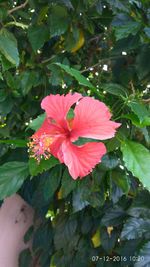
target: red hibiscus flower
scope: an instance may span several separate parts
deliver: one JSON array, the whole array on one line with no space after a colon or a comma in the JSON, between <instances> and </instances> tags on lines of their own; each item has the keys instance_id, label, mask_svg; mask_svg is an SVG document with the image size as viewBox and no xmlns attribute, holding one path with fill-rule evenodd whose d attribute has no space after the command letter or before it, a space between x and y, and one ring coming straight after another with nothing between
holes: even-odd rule
<instances>
[{"instance_id":1,"label":"red hibiscus flower","mask_svg":"<svg viewBox=\"0 0 150 267\"><path fill-rule=\"evenodd\" d=\"M98 164L101 160L102 156L107 152L104 144L100 142L88 142L83 145L78 146L73 143L78 140L79 137L90 138L99 140L103 140L111 138L115 135L116 129L121 125L110 120L111 115L107 106L103 103L90 97L83 97L78 93L65 95L49 95L42 100L41 106L46 112L46 118L39 130L31 137L32 140L29 144L32 155L34 157L39 161L43 156L46 160L51 154L57 158L68 167L70 175L75 179L83 177L90 173L97 163ZM67 115L70 109L75 103L74 116L72 119L68 119Z\"/></svg>"}]
</instances>

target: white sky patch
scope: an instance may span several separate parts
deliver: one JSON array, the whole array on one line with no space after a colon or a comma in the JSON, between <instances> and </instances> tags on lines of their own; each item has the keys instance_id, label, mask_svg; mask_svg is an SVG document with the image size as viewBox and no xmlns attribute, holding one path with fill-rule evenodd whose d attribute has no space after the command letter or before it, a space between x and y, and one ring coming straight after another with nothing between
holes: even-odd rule
<instances>
[{"instance_id":1,"label":"white sky patch","mask_svg":"<svg viewBox=\"0 0 150 267\"><path fill-rule=\"evenodd\" d=\"M123 51L122 50L122 55L127 55L127 52Z\"/></svg>"},{"instance_id":2,"label":"white sky patch","mask_svg":"<svg viewBox=\"0 0 150 267\"><path fill-rule=\"evenodd\" d=\"M68 86L65 84L66 83L62 84L62 88L64 89Z\"/></svg>"},{"instance_id":3,"label":"white sky patch","mask_svg":"<svg viewBox=\"0 0 150 267\"><path fill-rule=\"evenodd\" d=\"M35 9L31 9L30 12L33 13L35 12Z\"/></svg>"},{"instance_id":4,"label":"white sky patch","mask_svg":"<svg viewBox=\"0 0 150 267\"><path fill-rule=\"evenodd\" d=\"M102 69L105 71L108 71L108 65L104 64Z\"/></svg>"},{"instance_id":5,"label":"white sky patch","mask_svg":"<svg viewBox=\"0 0 150 267\"><path fill-rule=\"evenodd\" d=\"M124 170L124 166L123 165L119 165L120 169Z\"/></svg>"}]
</instances>

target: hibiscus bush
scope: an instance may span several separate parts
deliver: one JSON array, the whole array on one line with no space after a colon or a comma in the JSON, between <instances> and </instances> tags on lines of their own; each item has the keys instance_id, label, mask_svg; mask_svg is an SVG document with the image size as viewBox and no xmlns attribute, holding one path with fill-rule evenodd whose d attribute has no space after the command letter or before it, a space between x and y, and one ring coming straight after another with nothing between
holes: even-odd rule
<instances>
[{"instance_id":1,"label":"hibiscus bush","mask_svg":"<svg viewBox=\"0 0 150 267\"><path fill-rule=\"evenodd\" d=\"M150 72L150 5L148 0L133 0L129 1L121 0L62 0L50 1L46 0L6 1L0 0L0 61L1 65L0 74L0 197L1 201L17 192L35 209L34 222L25 235L24 242L32 240L32 249L27 249L21 252L19 260L19 267L31 267L37 264L41 267L133 267L150 267L150 261L150 140L150 104L149 94L150 82L149 78Z\"/></svg>"}]
</instances>

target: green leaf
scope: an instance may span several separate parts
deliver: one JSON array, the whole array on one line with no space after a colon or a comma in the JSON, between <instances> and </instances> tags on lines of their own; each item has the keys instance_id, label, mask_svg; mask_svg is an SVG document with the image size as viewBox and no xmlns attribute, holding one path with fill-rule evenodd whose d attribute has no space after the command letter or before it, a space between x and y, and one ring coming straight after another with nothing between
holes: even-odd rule
<instances>
[{"instance_id":1,"label":"green leaf","mask_svg":"<svg viewBox=\"0 0 150 267\"><path fill-rule=\"evenodd\" d=\"M107 170L111 170L118 166L119 162L118 158L114 156L107 154L108 155L104 155L102 158L102 160L100 164L99 165L99 169L102 170L106 171Z\"/></svg>"},{"instance_id":2,"label":"green leaf","mask_svg":"<svg viewBox=\"0 0 150 267\"><path fill-rule=\"evenodd\" d=\"M24 96L28 94L32 87L37 86L39 81L39 76L38 72L34 71L26 71L22 72L19 78L20 78L20 84L21 90Z\"/></svg>"},{"instance_id":3,"label":"green leaf","mask_svg":"<svg viewBox=\"0 0 150 267\"><path fill-rule=\"evenodd\" d=\"M62 166L60 165L55 166L50 172L49 175L45 178L45 182L43 188L44 193L43 191L44 198L45 200L49 200L54 194L58 187L60 183L61 176L62 170Z\"/></svg>"},{"instance_id":4,"label":"green leaf","mask_svg":"<svg viewBox=\"0 0 150 267\"><path fill-rule=\"evenodd\" d=\"M19 55L17 45L17 41L14 35L7 30L5 29L1 29L0 32L0 51L6 58L9 61L14 65L18 66L19 64Z\"/></svg>"},{"instance_id":5,"label":"green leaf","mask_svg":"<svg viewBox=\"0 0 150 267\"><path fill-rule=\"evenodd\" d=\"M137 75L138 75L140 79L144 79L146 77L150 74L150 64L149 60L147 60L149 57L150 53L150 49L149 45L145 45L144 47L143 45L137 56L135 64L136 64Z\"/></svg>"},{"instance_id":6,"label":"green leaf","mask_svg":"<svg viewBox=\"0 0 150 267\"><path fill-rule=\"evenodd\" d=\"M131 21L129 22L128 22L124 25L117 27L113 28L115 29L115 35L117 40L118 40L128 37L130 34L135 35L136 35L139 30L140 30L141 24L139 22Z\"/></svg>"},{"instance_id":7,"label":"green leaf","mask_svg":"<svg viewBox=\"0 0 150 267\"><path fill-rule=\"evenodd\" d=\"M0 91L0 102L6 101L5 100L7 96L7 94L6 90L2 89Z\"/></svg>"},{"instance_id":8,"label":"green leaf","mask_svg":"<svg viewBox=\"0 0 150 267\"><path fill-rule=\"evenodd\" d=\"M128 102L128 105L132 110L138 117L141 123L145 120L147 121L148 117L150 118L150 114L147 109L144 105L145 104L143 104L137 100L133 100L133 101Z\"/></svg>"},{"instance_id":9,"label":"green leaf","mask_svg":"<svg viewBox=\"0 0 150 267\"><path fill-rule=\"evenodd\" d=\"M110 179L110 184L109 188L110 186L109 195L109 199L112 200L113 203L116 204L124 194L123 190L119 187L111 180Z\"/></svg>"},{"instance_id":10,"label":"green leaf","mask_svg":"<svg viewBox=\"0 0 150 267\"><path fill-rule=\"evenodd\" d=\"M74 111L71 107L69 111L67 114L67 119L73 119L74 117Z\"/></svg>"},{"instance_id":11,"label":"green leaf","mask_svg":"<svg viewBox=\"0 0 150 267\"><path fill-rule=\"evenodd\" d=\"M32 176L35 176L42 172L50 169L56 165L59 164L59 161L55 158L52 156L51 155L50 159L44 160L46 159L42 159L39 164L35 159L32 159L34 158L29 159L29 171Z\"/></svg>"},{"instance_id":12,"label":"green leaf","mask_svg":"<svg viewBox=\"0 0 150 267\"><path fill-rule=\"evenodd\" d=\"M69 26L69 20L67 15L67 11L65 7L59 6L53 6L51 11L51 15L49 16L50 32L51 37L58 36L59 36L64 33L65 33Z\"/></svg>"},{"instance_id":13,"label":"green leaf","mask_svg":"<svg viewBox=\"0 0 150 267\"><path fill-rule=\"evenodd\" d=\"M141 247L139 254L138 252L138 256L142 259L141 260L136 262L134 266L135 267L149 267L150 265L150 252L149 254L150 250L150 241L149 241L145 244L144 244L142 248Z\"/></svg>"},{"instance_id":14,"label":"green leaf","mask_svg":"<svg viewBox=\"0 0 150 267\"><path fill-rule=\"evenodd\" d=\"M39 129L43 123L46 117L46 114L44 113L40 115L35 119L30 122L28 127L27 130L29 128L35 131Z\"/></svg>"},{"instance_id":15,"label":"green leaf","mask_svg":"<svg viewBox=\"0 0 150 267\"><path fill-rule=\"evenodd\" d=\"M126 141L122 143L121 148L121 150L123 154L123 159L128 170L132 172L132 174L140 180L142 184L150 190L150 178L149 174L150 160L150 154L148 150L142 145L138 143L131 141L126 140Z\"/></svg>"},{"instance_id":16,"label":"green leaf","mask_svg":"<svg viewBox=\"0 0 150 267\"><path fill-rule=\"evenodd\" d=\"M9 62L5 56L1 55L0 57L0 61L2 66L2 70L5 71L10 70L8 69L14 68L14 66L10 61Z\"/></svg>"},{"instance_id":17,"label":"green leaf","mask_svg":"<svg viewBox=\"0 0 150 267\"><path fill-rule=\"evenodd\" d=\"M149 38L150 38L150 27L146 27L145 26L144 31Z\"/></svg>"},{"instance_id":18,"label":"green leaf","mask_svg":"<svg viewBox=\"0 0 150 267\"><path fill-rule=\"evenodd\" d=\"M125 118L131 120L134 125L139 127L142 128L146 126L150 126L150 117L144 117L142 121L140 121L137 115L132 113L128 114L125 114L121 116L121 118Z\"/></svg>"},{"instance_id":19,"label":"green leaf","mask_svg":"<svg viewBox=\"0 0 150 267\"><path fill-rule=\"evenodd\" d=\"M128 210L128 214L133 217L139 218L139 217L147 219L148 217L150 220L150 192L146 190L142 190L142 191L138 193L135 199L134 198L132 204Z\"/></svg>"},{"instance_id":20,"label":"green leaf","mask_svg":"<svg viewBox=\"0 0 150 267\"><path fill-rule=\"evenodd\" d=\"M74 218L68 218L64 216L61 217L60 216L58 221L57 221L55 230L54 239L55 247L58 249L64 248L64 246L70 242L74 235L77 227L77 220Z\"/></svg>"},{"instance_id":21,"label":"green leaf","mask_svg":"<svg viewBox=\"0 0 150 267\"><path fill-rule=\"evenodd\" d=\"M18 191L21 186L26 178L28 177L29 173L28 168L28 164L24 162L20 162L12 161L13 162L8 162L0 166L0 199L4 199L4 198L9 196L13 194Z\"/></svg>"},{"instance_id":22,"label":"green leaf","mask_svg":"<svg viewBox=\"0 0 150 267\"><path fill-rule=\"evenodd\" d=\"M7 9L1 6L0 11L0 22L1 22L6 19L6 18L8 14ZM0 2L2 2L1 0Z\"/></svg>"},{"instance_id":23,"label":"green leaf","mask_svg":"<svg viewBox=\"0 0 150 267\"><path fill-rule=\"evenodd\" d=\"M6 144L15 145L15 147L26 147L27 145L27 141L25 140L17 139L13 140L14 139L10 140L0 140L0 144L3 143L1 144Z\"/></svg>"},{"instance_id":24,"label":"green leaf","mask_svg":"<svg viewBox=\"0 0 150 267\"><path fill-rule=\"evenodd\" d=\"M34 227L32 224L28 229L24 236L24 243L28 243L29 241L29 239L30 241L32 236L33 236Z\"/></svg>"},{"instance_id":25,"label":"green leaf","mask_svg":"<svg viewBox=\"0 0 150 267\"><path fill-rule=\"evenodd\" d=\"M117 231L114 230L114 228L110 235L108 234L107 229L106 227L101 227L100 232L100 238L101 244L104 249L107 253L110 253L114 247L117 239Z\"/></svg>"},{"instance_id":26,"label":"green leaf","mask_svg":"<svg viewBox=\"0 0 150 267\"><path fill-rule=\"evenodd\" d=\"M74 144L78 146L86 144L88 142L96 142L94 141L99 142L101 141L98 140L90 138L85 138L87 137L83 138L85 137L79 137L77 141L73 142Z\"/></svg>"},{"instance_id":27,"label":"green leaf","mask_svg":"<svg viewBox=\"0 0 150 267\"><path fill-rule=\"evenodd\" d=\"M46 255L43 255L43 253L40 253L40 256L44 256L47 257L47 255L51 249L51 245L53 232L51 226L50 222L48 220L47 222L43 221L42 221L40 225L36 230L34 233L32 247L34 255L38 255L36 253L40 251L46 250ZM42 264L41 267L42 267L46 266ZM41 258L40 261L41 263ZM48 266L50 265L45 265Z\"/></svg>"},{"instance_id":28,"label":"green leaf","mask_svg":"<svg viewBox=\"0 0 150 267\"><path fill-rule=\"evenodd\" d=\"M3 80L3 77L1 71L0 74L0 80Z\"/></svg>"},{"instance_id":29,"label":"green leaf","mask_svg":"<svg viewBox=\"0 0 150 267\"><path fill-rule=\"evenodd\" d=\"M107 226L107 227L110 226L115 226L121 224L123 222L126 215L126 214L122 208L117 206L114 206L112 210L112 208L108 209L106 214L103 217L101 221L101 224Z\"/></svg>"},{"instance_id":30,"label":"green leaf","mask_svg":"<svg viewBox=\"0 0 150 267\"><path fill-rule=\"evenodd\" d=\"M11 112L11 111L13 107L13 103L14 105L13 99L9 96L4 100L6 101L0 102L0 114L2 115L6 115Z\"/></svg>"},{"instance_id":31,"label":"green leaf","mask_svg":"<svg viewBox=\"0 0 150 267\"><path fill-rule=\"evenodd\" d=\"M76 79L79 83L80 84L89 88L94 89L95 87L80 73L81 72L73 68L71 68L67 65L66 65L59 63L53 63L55 64L61 68L67 73Z\"/></svg>"},{"instance_id":32,"label":"green leaf","mask_svg":"<svg viewBox=\"0 0 150 267\"><path fill-rule=\"evenodd\" d=\"M82 187L81 189L80 187L78 188L77 189L73 191L73 211L76 212L77 212L83 209L90 204L89 203L89 202L83 199L84 188Z\"/></svg>"},{"instance_id":33,"label":"green leaf","mask_svg":"<svg viewBox=\"0 0 150 267\"><path fill-rule=\"evenodd\" d=\"M147 220L140 218L131 218L127 220L127 221L124 225L121 235L121 239L123 240L127 239L128 240L133 239L137 239L143 237L143 236L146 232L147 238L150 237L149 232L150 234L150 220L147 219Z\"/></svg>"},{"instance_id":34,"label":"green leaf","mask_svg":"<svg viewBox=\"0 0 150 267\"><path fill-rule=\"evenodd\" d=\"M108 92L109 93L113 95L120 96L126 96L128 92L127 89L126 89L122 86L118 84L113 83L110 83L106 84L102 84L102 86L101 86L103 90Z\"/></svg>"},{"instance_id":35,"label":"green leaf","mask_svg":"<svg viewBox=\"0 0 150 267\"><path fill-rule=\"evenodd\" d=\"M124 173L120 171L112 171L111 173L111 177L112 179L118 187L120 187L124 193L128 193L128 192L130 188L129 178Z\"/></svg>"},{"instance_id":36,"label":"green leaf","mask_svg":"<svg viewBox=\"0 0 150 267\"><path fill-rule=\"evenodd\" d=\"M29 248L26 249L22 251L21 252L19 256L19 267L31 267L32 261L32 257L31 252Z\"/></svg>"},{"instance_id":37,"label":"green leaf","mask_svg":"<svg viewBox=\"0 0 150 267\"><path fill-rule=\"evenodd\" d=\"M77 185L77 181L73 180L69 173L67 169L66 169L63 174L62 181L61 190L60 188L62 195L62 197L65 198L75 189Z\"/></svg>"},{"instance_id":38,"label":"green leaf","mask_svg":"<svg viewBox=\"0 0 150 267\"><path fill-rule=\"evenodd\" d=\"M70 0L57 0L60 2L64 4L67 8L72 9L73 9L73 6Z\"/></svg>"},{"instance_id":39,"label":"green leaf","mask_svg":"<svg viewBox=\"0 0 150 267\"><path fill-rule=\"evenodd\" d=\"M43 47L44 43L49 39L49 34L48 27L44 25L34 25L30 27L29 26L28 33L28 37L32 47L35 52L42 47Z\"/></svg>"}]
</instances>

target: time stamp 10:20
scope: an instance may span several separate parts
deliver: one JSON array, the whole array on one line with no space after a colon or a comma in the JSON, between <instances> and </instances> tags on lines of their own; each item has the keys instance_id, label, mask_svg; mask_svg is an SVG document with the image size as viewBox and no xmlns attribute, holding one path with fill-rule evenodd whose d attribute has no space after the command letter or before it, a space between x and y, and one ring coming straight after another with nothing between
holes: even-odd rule
<instances>
[{"instance_id":1,"label":"time stamp 10:20","mask_svg":"<svg viewBox=\"0 0 150 267\"><path fill-rule=\"evenodd\" d=\"M95 262L99 261L110 262L110 261L115 262L127 262L125 261L132 262L140 262L144 261L144 256L127 256L129 257L125 256L99 256L95 255L97 256L92 256L92 261Z\"/></svg>"}]
</instances>

